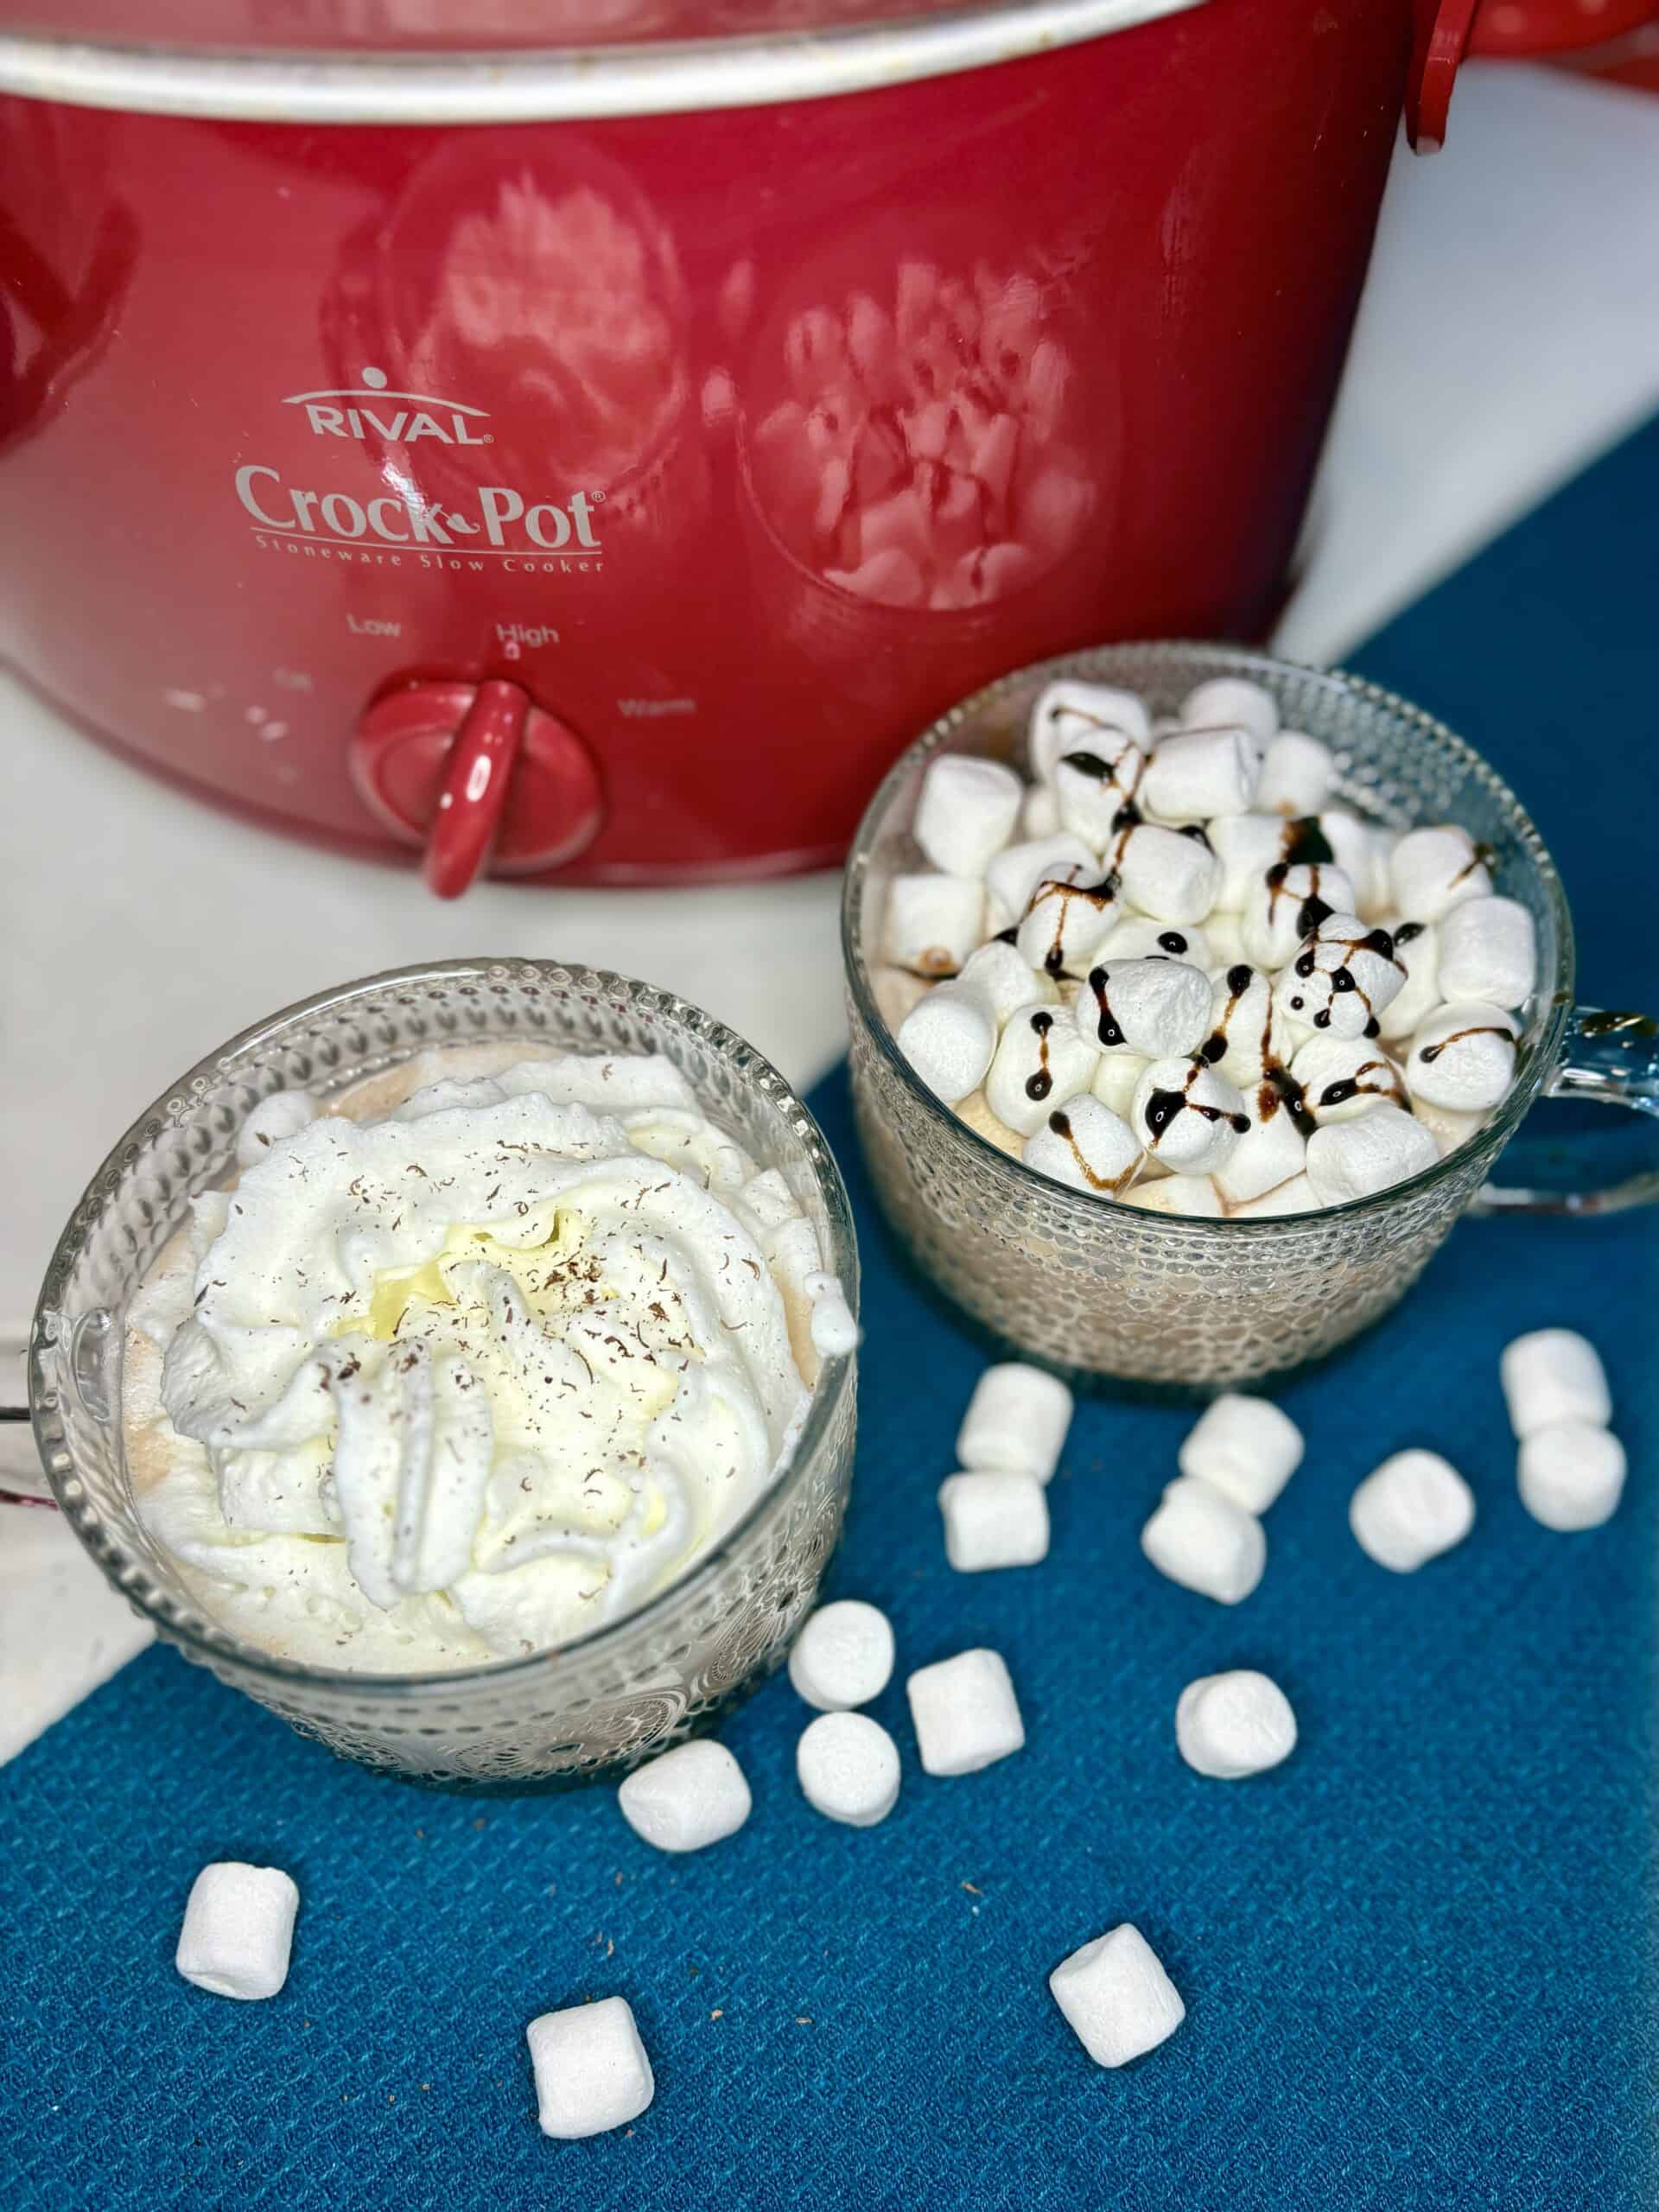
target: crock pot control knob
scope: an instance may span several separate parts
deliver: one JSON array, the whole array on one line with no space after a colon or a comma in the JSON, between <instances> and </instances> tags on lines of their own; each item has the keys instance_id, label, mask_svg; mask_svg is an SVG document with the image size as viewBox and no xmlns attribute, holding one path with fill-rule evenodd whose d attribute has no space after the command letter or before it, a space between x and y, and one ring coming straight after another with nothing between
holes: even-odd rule
<instances>
[{"instance_id":1,"label":"crock pot control knob","mask_svg":"<svg viewBox=\"0 0 1659 2212\"><path fill-rule=\"evenodd\" d=\"M485 869L504 874L539 873L566 863L592 841L603 818L598 770L581 738L515 683L493 677L480 683L428 682L408 684L381 696L365 712L352 742L351 766L359 792L378 820L404 842L425 845L423 874L436 896L455 898Z\"/></svg>"}]
</instances>

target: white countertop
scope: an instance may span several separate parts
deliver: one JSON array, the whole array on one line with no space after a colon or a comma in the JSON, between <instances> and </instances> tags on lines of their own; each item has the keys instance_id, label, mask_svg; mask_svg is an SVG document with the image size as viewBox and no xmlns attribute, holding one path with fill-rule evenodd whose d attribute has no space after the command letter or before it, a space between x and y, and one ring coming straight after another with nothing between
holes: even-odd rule
<instances>
[{"instance_id":1,"label":"white countertop","mask_svg":"<svg viewBox=\"0 0 1659 2212\"><path fill-rule=\"evenodd\" d=\"M805 1086L833 1064L842 1043L835 877L675 893L476 889L456 907L433 902L415 878L285 842L182 798L72 732L29 694L0 677L0 1154L12 1167L0 1232L0 1336L22 1333L55 1235L112 1137L199 1053L265 1012L347 977L396 964L485 952L577 959L649 977L717 1014ZM1276 641L1292 657L1331 662L1659 404L1659 292L1652 284L1652 212L1659 181L1659 100L1543 72L1487 67L1460 79L1445 154L1428 161L1397 158L1355 349L1310 519L1307 573ZM51 1513L0 1508L0 1760L11 1755L149 1639Z\"/></svg>"}]
</instances>

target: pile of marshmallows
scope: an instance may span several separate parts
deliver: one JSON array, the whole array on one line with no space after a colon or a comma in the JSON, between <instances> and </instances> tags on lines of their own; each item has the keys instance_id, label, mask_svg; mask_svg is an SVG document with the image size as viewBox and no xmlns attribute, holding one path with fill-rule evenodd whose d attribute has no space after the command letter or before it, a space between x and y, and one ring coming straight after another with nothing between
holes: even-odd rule
<instances>
[{"instance_id":1,"label":"pile of marshmallows","mask_svg":"<svg viewBox=\"0 0 1659 2212\"><path fill-rule=\"evenodd\" d=\"M1294 1421L1267 1401L1228 1395L1211 1402L1179 1451L1179 1472L1141 1534L1147 1558L1177 1583L1229 1605L1256 1587L1267 1555L1260 1522L1301 1460L1304 1441ZM1071 1393L1054 1376L1020 1363L991 1366L977 1383L957 1440L961 1469L939 1491L950 1565L964 1573L1035 1563L1049 1550L1046 1491L1072 1419ZM888 1685L896 1656L892 1626L874 1605L845 1599L815 1611L790 1652L790 1681L817 1713L798 1744L797 1774L808 1802L829 1818L859 1827L879 1824L897 1802L901 1763L891 1735L861 1710ZM1611 1395L1596 1350L1574 1332L1547 1328L1514 1340L1502 1355L1501 1380L1519 1446L1517 1483L1527 1510L1552 1529L1586 1529L1611 1517L1624 1488L1625 1454L1609 1428ZM627 2000L617 1995L539 2015L526 2030L543 2132L569 2140L630 2124L653 2101L653 2072ZM179 1973L206 1991L247 2000L275 1996L286 1981L299 1890L281 1869L226 1861L204 1867L191 1890L175 1958ZM1053 1969L1049 1986L1063 2014L1096 2063L1116 2068L1162 2044L1185 2019L1184 2001L1142 1934L1126 1921L1082 1946ZM975 1648L912 1673L906 1686L923 1770L936 1777L967 1776L1022 1749L1026 1732L1012 1678L1000 1653ZM752 1794L737 1759L720 1743L704 1738L679 1746L627 1776L617 1793L623 1816L645 1841L666 1852L697 1851L734 1834L749 1818ZM1370 1557L1394 1571L1412 1571L1461 1541L1474 1522L1473 1498L1461 1476L1434 1452L1398 1452L1359 1484L1349 1507L1353 1534ZM1191 1681L1179 1698L1173 1725L1179 1755L1201 1776L1232 1782L1278 1766L1296 1746L1297 1719L1281 1689L1262 1673L1234 1669Z\"/></svg>"},{"instance_id":2,"label":"pile of marshmallows","mask_svg":"<svg viewBox=\"0 0 1659 2212\"><path fill-rule=\"evenodd\" d=\"M1417 1173L1470 1136L1509 1091L1536 965L1533 918L1518 902L1494 895L1485 854L1455 824L1391 833L1331 804L1336 763L1322 742L1279 726L1274 700L1254 683L1220 677L1194 690L1176 720L1154 722L1137 694L1065 679L1046 687L1033 709L1027 745L1033 784L998 762L941 754L925 772L913 833L933 871L896 874L888 887L877 998L917 1076L968 1124L1011 1156L1063 1185L1168 1214L1248 1217L1302 1212L1366 1196Z\"/></svg>"}]
</instances>

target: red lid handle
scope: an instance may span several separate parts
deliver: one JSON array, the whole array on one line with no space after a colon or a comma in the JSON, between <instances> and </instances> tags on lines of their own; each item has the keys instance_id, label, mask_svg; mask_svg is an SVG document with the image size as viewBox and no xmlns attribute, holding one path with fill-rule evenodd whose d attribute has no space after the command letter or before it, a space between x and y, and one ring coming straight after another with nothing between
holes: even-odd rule
<instances>
[{"instance_id":1,"label":"red lid handle","mask_svg":"<svg viewBox=\"0 0 1659 2212\"><path fill-rule=\"evenodd\" d=\"M1655 0L1428 0L1427 22L1414 53L1406 101L1406 124L1409 143L1417 153L1436 152L1444 143L1454 80L1461 62L1469 52L1515 58L1560 53L1600 43L1629 32L1655 15Z\"/></svg>"},{"instance_id":2,"label":"red lid handle","mask_svg":"<svg viewBox=\"0 0 1659 2212\"><path fill-rule=\"evenodd\" d=\"M480 683L451 747L426 846L423 874L430 890L443 899L460 897L487 864L500 830L509 784L522 741L531 701L520 687L499 678Z\"/></svg>"}]
</instances>

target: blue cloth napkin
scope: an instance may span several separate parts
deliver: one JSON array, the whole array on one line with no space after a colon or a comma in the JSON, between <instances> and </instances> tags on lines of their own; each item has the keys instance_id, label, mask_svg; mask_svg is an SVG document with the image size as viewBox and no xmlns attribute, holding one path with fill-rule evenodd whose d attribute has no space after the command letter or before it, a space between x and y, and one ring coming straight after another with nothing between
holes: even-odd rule
<instances>
[{"instance_id":1,"label":"blue cloth napkin","mask_svg":"<svg viewBox=\"0 0 1659 2212\"><path fill-rule=\"evenodd\" d=\"M820 2206L1293 2212L1610 2212L1652 2202L1656 2005L1648 1908L1656 1806L1651 1701L1659 1481L1650 1342L1658 1247L1647 1217L1465 1224L1402 1313L1281 1397L1309 1439L1306 1463L1270 1516L1267 1579L1246 1605L1227 1611L1159 1579L1135 1544L1190 1415L1103 1396L1082 1404L1052 1499L1054 1550L1044 1567L963 1579L945 1569L934 1496L982 1354L906 1271L873 1211L838 1074L814 1101L853 1185L867 1267L859 1478L830 1592L873 1599L895 1623L899 1676L874 1709L899 1739L906 1783L888 1822L856 1834L811 1815L792 1777L804 1707L777 1680L726 1725L755 1794L746 1830L700 1858L662 1858L632 1837L608 1789L512 1802L429 1795L336 1761L166 1650L146 1654L0 1775L4 1880L0 2200L16 2212L578 2207L588 2212ZM1643 432L1373 642L1360 666L1448 715L1514 779L1556 850L1579 912L1585 978L1605 1001L1654 996L1653 952L1624 903L1652 871L1650 517L1659 507L1659 427ZM1497 1363L1510 1335L1548 1322L1584 1325L1605 1355L1634 1473L1621 1514L1598 1533L1552 1535L1519 1508ZM523 2028L537 2012L614 1992L630 1999L657 2071L657 2101L628 2133L563 2145L538 2134ZM225 1856L288 1867L303 1892L289 1984L271 2003L240 2006L186 1986L170 1963L184 1898L201 1863ZM1047 1996L1047 1973L1071 1949L1126 1917L1145 1931L1187 2000L1187 2024L1169 2044L1119 2075L1092 2066ZM1025 1751L975 1777L931 1782L918 1772L901 1686L906 1670L981 1643L1007 1656L1029 1732ZM1351 1487L1388 1451L1418 1441L1446 1452L1474 1484L1479 1519L1467 1544L1414 1577L1390 1576L1360 1554L1344 1522ZM1236 1786L1199 1779L1175 1756L1173 1709L1191 1676L1240 1664L1270 1671L1298 1709L1301 1747L1281 1770Z\"/></svg>"}]
</instances>

